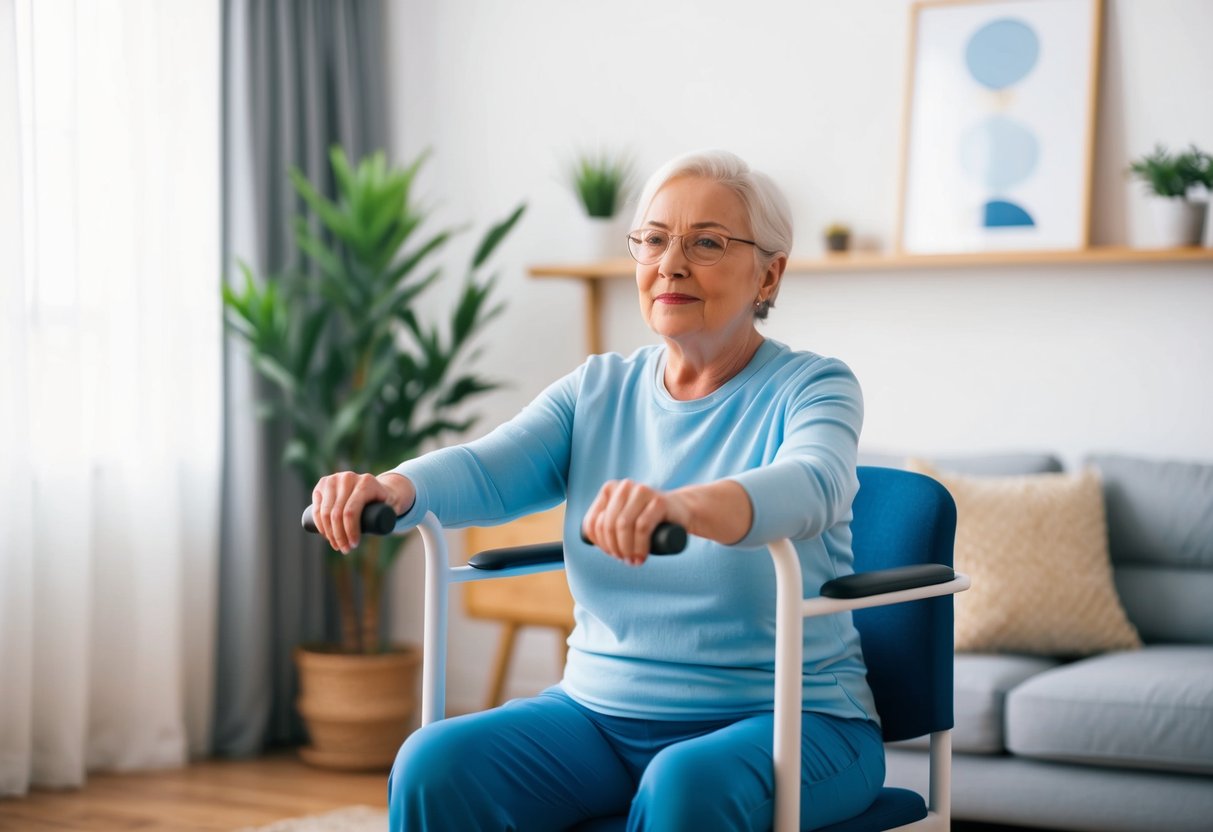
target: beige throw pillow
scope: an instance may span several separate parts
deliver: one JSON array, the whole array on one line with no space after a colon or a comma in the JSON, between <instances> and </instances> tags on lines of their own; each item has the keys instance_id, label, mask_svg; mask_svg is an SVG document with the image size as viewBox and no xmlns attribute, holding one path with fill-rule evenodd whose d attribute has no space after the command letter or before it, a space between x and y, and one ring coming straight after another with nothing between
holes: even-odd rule
<instances>
[{"instance_id":1,"label":"beige throw pillow","mask_svg":"<svg viewBox=\"0 0 1213 832\"><path fill-rule=\"evenodd\" d=\"M1075 474L1057 473L1001 477L966 476L938 471L925 461L911 458L906 468L939 480L955 498L958 515L954 559L956 570L972 577L972 588L955 596L955 648L963 652L1012 652L1059 656L1077 656L1141 646L1139 636L1124 612L1114 586L1108 552L1103 496L1099 477L1092 468Z\"/></svg>"}]
</instances>

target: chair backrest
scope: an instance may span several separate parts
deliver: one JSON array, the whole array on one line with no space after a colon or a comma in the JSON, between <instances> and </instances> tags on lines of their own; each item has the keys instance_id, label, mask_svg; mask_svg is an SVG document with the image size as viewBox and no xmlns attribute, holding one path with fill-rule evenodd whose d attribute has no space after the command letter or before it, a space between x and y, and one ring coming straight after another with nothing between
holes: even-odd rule
<instances>
[{"instance_id":1,"label":"chair backrest","mask_svg":"<svg viewBox=\"0 0 1213 832\"><path fill-rule=\"evenodd\" d=\"M854 622L860 632L868 676L887 741L907 739L953 727L953 597L949 596L854 611ZM957 510L951 496L939 482L928 477L896 469L862 466L857 469L860 487L853 505L852 530L856 572L926 563L952 564Z\"/></svg>"}]
</instances>

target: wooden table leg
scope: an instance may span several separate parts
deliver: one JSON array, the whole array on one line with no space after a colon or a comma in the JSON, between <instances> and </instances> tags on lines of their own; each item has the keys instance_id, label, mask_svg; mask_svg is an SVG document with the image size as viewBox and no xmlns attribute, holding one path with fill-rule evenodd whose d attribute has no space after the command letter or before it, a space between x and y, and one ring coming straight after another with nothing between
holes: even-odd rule
<instances>
[{"instance_id":1,"label":"wooden table leg","mask_svg":"<svg viewBox=\"0 0 1213 832\"><path fill-rule=\"evenodd\" d=\"M486 702L485 710L500 705L519 625L513 622L502 622L504 627L493 664L490 687Z\"/></svg>"},{"instance_id":2,"label":"wooden table leg","mask_svg":"<svg viewBox=\"0 0 1213 832\"><path fill-rule=\"evenodd\" d=\"M585 307L586 341L589 354L594 355L602 353L602 329L601 322L602 288L600 280L587 278L583 282L586 290Z\"/></svg>"}]
</instances>

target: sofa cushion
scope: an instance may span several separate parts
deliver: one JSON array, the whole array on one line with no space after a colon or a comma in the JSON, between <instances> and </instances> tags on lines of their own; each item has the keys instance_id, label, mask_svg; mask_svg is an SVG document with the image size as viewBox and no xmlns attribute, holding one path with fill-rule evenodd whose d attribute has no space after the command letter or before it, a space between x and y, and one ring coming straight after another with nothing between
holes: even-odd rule
<instances>
[{"instance_id":1,"label":"sofa cushion","mask_svg":"<svg viewBox=\"0 0 1213 832\"><path fill-rule=\"evenodd\" d=\"M1021 655L971 654L956 654L954 668L954 709L955 721L952 736L952 749L959 753L999 754L1005 751L1004 724L1005 700L1008 692L1030 677L1058 666L1060 661L1054 659ZM930 744L927 737L892 744L898 747L927 749Z\"/></svg>"},{"instance_id":2,"label":"sofa cushion","mask_svg":"<svg viewBox=\"0 0 1213 832\"><path fill-rule=\"evenodd\" d=\"M1162 567L1130 566L1122 565L1114 568L1114 577L1120 599L1130 619L1138 630L1143 641L1157 643L1182 643L1213 644L1213 570L1170 569Z\"/></svg>"},{"instance_id":3,"label":"sofa cushion","mask_svg":"<svg viewBox=\"0 0 1213 832\"><path fill-rule=\"evenodd\" d=\"M1022 756L1095 765L1213 774L1213 647L1193 645L1149 646L1138 651L1108 654L1067 665L1033 676L1008 693L1006 708L1006 745L1011 752Z\"/></svg>"},{"instance_id":4,"label":"sofa cushion","mask_svg":"<svg viewBox=\"0 0 1213 832\"><path fill-rule=\"evenodd\" d=\"M989 832L1026 832L1030 830L1085 830L1089 832L1209 832L1213 815L1213 789L1207 776L1135 769L1115 769L1009 756L954 754L950 782L953 829ZM886 751L886 785L913 789L925 795L930 787L926 753L892 748ZM981 822L960 824L959 819Z\"/></svg>"},{"instance_id":5,"label":"sofa cushion","mask_svg":"<svg viewBox=\"0 0 1213 832\"><path fill-rule=\"evenodd\" d=\"M1145 641L1213 644L1213 606L1208 599L1213 596L1213 464L1148 460L1112 455L1092 455L1087 461L1100 470L1105 494L1110 552L1119 594L1129 616Z\"/></svg>"},{"instance_id":6,"label":"sofa cushion","mask_svg":"<svg viewBox=\"0 0 1213 832\"><path fill-rule=\"evenodd\" d=\"M955 598L955 647L958 652L1012 652L1051 656L1074 656L1139 646L1140 641L1117 598L1107 552L1102 493L1098 477L1091 469L1075 474L1052 473L1007 477L980 477L944 473L919 460L910 460L906 467L940 480L957 502L957 524L954 561L957 570L972 577L972 588Z\"/></svg>"},{"instance_id":7,"label":"sofa cushion","mask_svg":"<svg viewBox=\"0 0 1213 832\"><path fill-rule=\"evenodd\" d=\"M1170 567L1213 570L1213 464L1160 461L1109 455L1093 455L1087 461L1100 471L1106 502L1110 554L1114 563L1146 564Z\"/></svg>"}]
</instances>

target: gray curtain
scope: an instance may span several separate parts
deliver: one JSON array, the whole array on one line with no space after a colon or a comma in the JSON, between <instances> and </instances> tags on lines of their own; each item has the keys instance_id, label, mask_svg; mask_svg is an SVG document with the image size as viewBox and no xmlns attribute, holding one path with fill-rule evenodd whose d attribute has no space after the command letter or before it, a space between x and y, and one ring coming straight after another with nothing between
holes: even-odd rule
<instances>
[{"instance_id":1,"label":"gray curtain","mask_svg":"<svg viewBox=\"0 0 1213 832\"><path fill-rule=\"evenodd\" d=\"M224 0L224 263L228 281L238 278L237 260L247 263L256 275L271 275L306 266L294 251L292 220L302 209L285 172L293 165L330 195L334 192L327 156L331 144L340 143L352 159L387 146L383 5L381 0ZM229 335L225 347L224 480L222 514L214 742L215 753L232 756L256 754L267 745L297 743L304 735L294 704L298 689L290 651L299 643L338 639L335 606L325 578L322 543L300 532L299 514L310 501L310 487L279 462L286 437L283 427L256 419L256 401L265 388L251 372L243 346Z\"/></svg>"}]
</instances>

